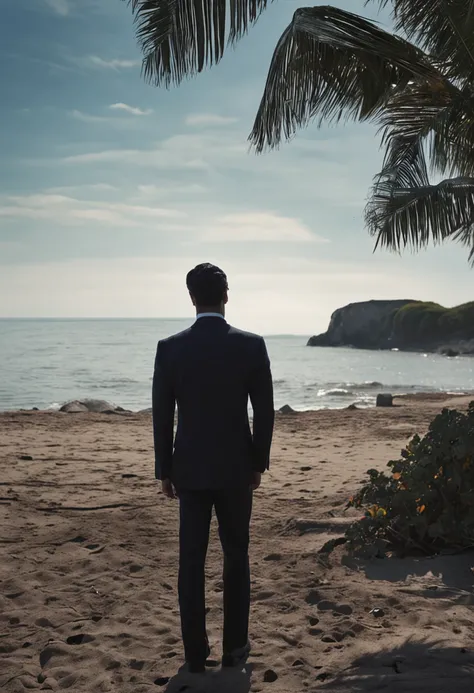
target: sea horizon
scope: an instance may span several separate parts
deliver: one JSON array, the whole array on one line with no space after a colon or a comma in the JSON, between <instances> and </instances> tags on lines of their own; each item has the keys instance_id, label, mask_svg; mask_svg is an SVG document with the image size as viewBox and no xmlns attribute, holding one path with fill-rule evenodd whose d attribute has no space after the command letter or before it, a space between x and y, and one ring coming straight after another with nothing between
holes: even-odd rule
<instances>
[{"instance_id":1,"label":"sea horizon","mask_svg":"<svg viewBox=\"0 0 474 693\"><path fill-rule=\"evenodd\" d=\"M116 317L117 316L94 317L78 316L80 317L69 316L65 317L59 316L48 316L34 317L30 316L24 317L20 316L6 317L0 316L0 322L15 321L35 322L33 321L44 322L91 322L150 321L165 321L175 323L182 322L187 322L192 323L195 319L194 315L182 317L154 317L150 316L140 317L134 316L130 317L126 316ZM304 332L294 332L264 331L261 333L263 337L299 337L309 339L312 335L317 333L319 330ZM235 326L245 330L245 325L235 322ZM234 324L230 319L226 317L229 323ZM254 332L251 329L247 331Z\"/></svg>"}]
</instances>

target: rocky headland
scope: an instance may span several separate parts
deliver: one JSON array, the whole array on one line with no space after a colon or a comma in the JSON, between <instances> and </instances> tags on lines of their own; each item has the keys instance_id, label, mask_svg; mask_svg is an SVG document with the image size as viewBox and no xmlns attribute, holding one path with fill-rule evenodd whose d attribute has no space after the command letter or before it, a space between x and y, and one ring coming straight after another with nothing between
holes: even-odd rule
<instances>
[{"instance_id":1,"label":"rocky headland","mask_svg":"<svg viewBox=\"0 0 474 693\"><path fill-rule=\"evenodd\" d=\"M446 308L438 304L407 299L400 300L375 300L350 304L337 310L332 314L328 330L324 333L310 338L307 346L351 347L363 349L395 349L409 351L423 351L444 353L448 356L455 356L459 354L474 354L474 301L452 308Z\"/></svg>"}]
</instances>

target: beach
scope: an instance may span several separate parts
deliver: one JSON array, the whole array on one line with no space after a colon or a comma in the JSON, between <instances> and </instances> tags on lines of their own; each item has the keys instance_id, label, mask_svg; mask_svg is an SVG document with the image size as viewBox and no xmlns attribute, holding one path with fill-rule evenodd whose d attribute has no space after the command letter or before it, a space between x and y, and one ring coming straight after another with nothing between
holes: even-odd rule
<instances>
[{"instance_id":1,"label":"beach","mask_svg":"<svg viewBox=\"0 0 474 693\"><path fill-rule=\"evenodd\" d=\"M72 414L26 411L0 414L1 639L0 690L10 693L27 690L70 690L76 693L114 692L147 693L154 690L220 693L328 691L334 693L365 691L472 691L474 671L473 553L425 558L355 560L343 545L328 556L318 552L326 541L343 533L345 525L361 512L343 510L368 468L383 469L413 434L425 432L431 419L445 406L465 408L471 398L429 394L396 399L393 409L322 410L277 416L271 468L255 496L251 547L252 579L251 654L246 671L222 671L214 665L204 677L177 673L183 661L176 589L178 558L178 504L164 499L154 478L150 414ZM208 626L214 664L219 660L222 612L221 554L214 522L207 566Z\"/></svg>"}]
</instances>

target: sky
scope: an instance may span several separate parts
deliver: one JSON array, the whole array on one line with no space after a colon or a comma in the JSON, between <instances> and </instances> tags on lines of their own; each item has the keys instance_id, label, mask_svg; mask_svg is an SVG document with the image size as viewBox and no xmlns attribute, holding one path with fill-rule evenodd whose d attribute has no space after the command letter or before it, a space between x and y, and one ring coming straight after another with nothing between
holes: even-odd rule
<instances>
[{"instance_id":1,"label":"sky","mask_svg":"<svg viewBox=\"0 0 474 693\"><path fill-rule=\"evenodd\" d=\"M130 7L117 0L0 0L0 90L0 317L188 317L193 313L185 287L185 272L202 261L215 262L227 272L231 291L227 317L234 325L268 334L311 334L325 329L332 311L346 303L377 298L413 298L453 305L472 299L472 275L464 248L450 244L415 255L373 251L373 241L364 227L363 210L372 179L381 166L380 141L373 126L356 124L318 129L314 123L277 151L256 156L246 142L261 96L274 46L299 4L293 0L277 0L237 46L227 52L221 64L169 91L150 86L140 78L141 56L135 40ZM361 0L340 0L332 4L370 16L376 16Z\"/></svg>"}]
</instances>

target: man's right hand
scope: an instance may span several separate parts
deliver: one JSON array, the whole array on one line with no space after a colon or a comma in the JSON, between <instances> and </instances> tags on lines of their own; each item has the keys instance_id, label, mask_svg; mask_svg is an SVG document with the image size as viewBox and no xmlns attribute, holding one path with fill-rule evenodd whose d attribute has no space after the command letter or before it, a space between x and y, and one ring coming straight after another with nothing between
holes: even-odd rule
<instances>
[{"instance_id":1,"label":"man's right hand","mask_svg":"<svg viewBox=\"0 0 474 693\"><path fill-rule=\"evenodd\" d=\"M165 496L170 499L173 500L177 498L176 493L176 492L170 479L166 479L162 480L162 491Z\"/></svg>"},{"instance_id":2,"label":"man's right hand","mask_svg":"<svg viewBox=\"0 0 474 693\"><path fill-rule=\"evenodd\" d=\"M252 491L255 491L260 487L262 478L262 474L259 472L253 472L252 481L250 487Z\"/></svg>"}]
</instances>

